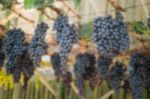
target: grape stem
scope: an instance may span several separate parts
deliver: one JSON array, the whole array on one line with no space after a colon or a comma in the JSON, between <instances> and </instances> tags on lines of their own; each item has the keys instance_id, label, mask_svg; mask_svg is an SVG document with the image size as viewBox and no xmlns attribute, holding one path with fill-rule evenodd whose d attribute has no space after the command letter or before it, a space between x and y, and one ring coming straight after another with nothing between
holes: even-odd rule
<instances>
[{"instance_id":1,"label":"grape stem","mask_svg":"<svg viewBox=\"0 0 150 99\"><path fill-rule=\"evenodd\" d=\"M20 13L15 10L16 9L10 8L11 11L23 19L33 24L34 23L36 22L32 20L30 19L29 19Z\"/></svg>"}]
</instances>

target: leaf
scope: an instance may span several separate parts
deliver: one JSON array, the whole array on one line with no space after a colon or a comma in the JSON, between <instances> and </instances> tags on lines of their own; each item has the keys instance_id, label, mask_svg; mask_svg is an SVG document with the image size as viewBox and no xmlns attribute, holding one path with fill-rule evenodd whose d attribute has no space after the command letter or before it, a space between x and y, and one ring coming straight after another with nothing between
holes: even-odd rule
<instances>
[{"instance_id":1,"label":"leaf","mask_svg":"<svg viewBox=\"0 0 150 99\"><path fill-rule=\"evenodd\" d=\"M4 16L6 17L10 15L11 13L11 12L8 8L5 12Z\"/></svg>"},{"instance_id":2,"label":"leaf","mask_svg":"<svg viewBox=\"0 0 150 99\"><path fill-rule=\"evenodd\" d=\"M7 9L11 7L12 5L12 1L14 0L0 0L1 5L2 3L3 9Z\"/></svg>"},{"instance_id":3,"label":"leaf","mask_svg":"<svg viewBox=\"0 0 150 99\"><path fill-rule=\"evenodd\" d=\"M80 6L81 0L74 0L75 4L75 7L78 8Z\"/></svg>"},{"instance_id":4,"label":"leaf","mask_svg":"<svg viewBox=\"0 0 150 99\"><path fill-rule=\"evenodd\" d=\"M26 9L30 9L34 7L35 0L24 0L24 8Z\"/></svg>"},{"instance_id":5,"label":"leaf","mask_svg":"<svg viewBox=\"0 0 150 99\"><path fill-rule=\"evenodd\" d=\"M54 0L48 0L48 5L50 5L54 3Z\"/></svg>"},{"instance_id":6,"label":"leaf","mask_svg":"<svg viewBox=\"0 0 150 99\"><path fill-rule=\"evenodd\" d=\"M80 36L82 38L87 39L85 40L90 40L91 38L93 29L92 22L86 22L88 23L83 24L81 29Z\"/></svg>"},{"instance_id":7,"label":"leaf","mask_svg":"<svg viewBox=\"0 0 150 99\"><path fill-rule=\"evenodd\" d=\"M45 4L44 5L45 1L43 0L35 0L34 4L35 8L39 9L43 9Z\"/></svg>"}]
</instances>

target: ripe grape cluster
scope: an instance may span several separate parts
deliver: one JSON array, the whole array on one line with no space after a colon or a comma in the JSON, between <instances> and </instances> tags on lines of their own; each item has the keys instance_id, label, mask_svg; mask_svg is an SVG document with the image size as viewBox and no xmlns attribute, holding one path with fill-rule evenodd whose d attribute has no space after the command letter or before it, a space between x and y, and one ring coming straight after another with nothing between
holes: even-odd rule
<instances>
[{"instance_id":1,"label":"ripe grape cluster","mask_svg":"<svg viewBox=\"0 0 150 99\"><path fill-rule=\"evenodd\" d=\"M44 23L39 23L41 24L38 24L35 30L35 33L32 39L32 41L30 45L28 51L29 49L29 52L34 64L34 66L38 66L40 61L41 61L41 55L45 53L47 48L48 48L48 46L45 41L46 32L48 28L48 25Z\"/></svg>"},{"instance_id":2,"label":"ripe grape cluster","mask_svg":"<svg viewBox=\"0 0 150 99\"><path fill-rule=\"evenodd\" d=\"M0 40L0 70L3 65L5 60L5 55L2 51L2 40Z\"/></svg>"},{"instance_id":3,"label":"ripe grape cluster","mask_svg":"<svg viewBox=\"0 0 150 99\"><path fill-rule=\"evenodd\" d=\"M68 55L72 48L73 44L77 43L78 39L77 30L75 26L76 25L71 25L69 24L68 17L63 15L61 15L57 17L54 24L54 30L56 30L56 34L58 45L59 43L60 51L60 55L62 68L60 68L64 71L66 71L67 67L66 68Z\"/></svg>"},{"instance_id":4,"label":"ripe grape cluster","mask_svg":"<svg viewBox=\"0 0 150 99\"><path fill-rule=\"evenodd\" d=\"M112 18L112 16L99 17L95 19L94 23L94 27L93 40L94 42L97 46L97 48L100 54L104 56L113 57L119 53L127 49L128 49L129 45L129 40L128 33L127 29L128 30L127 24L123 21L123 17L121 13L120 12L116 12L116 17L114 18Z\"/></svg>"},{"instance_id":5,"label":"ripe grape cluster","mask_svg":"<svg viewBox=\"0 0 150 99\"><path fill-rule=\"evenodd\" d=\"M130 85L132 89L132 91L133 99L143 99L144 85L145 85L148 92L149 92L150 87L149 85L150 81L149 78L150 70L149 72L150 68L149 66L150 62L150 57L144 56L142 54L138 53L135 53L131 56L129 70L130 70L129 73L130 71L129 77Z\"/></svg>"},{"instance_id":6,"label":"ripe grape cluster","mask_svg":"<svg viewBox=\"0 0 150 99\"><path fill-rule=\"evenodd\" d=\"M103 56L99 56L97 61L97 65L98 71L99 74L102 79L106 79L108 74L109 67L112 63L112 58L110 58Z\"/></svg>"},{"instance_id":7,"label":"ripe grape cluster","mask_svg":"<svg viewBox=\"0 0 150 99\"><path fill-rule=\"evenodd\" d=\"M29 54L28 51L29 44L27 43L24 44L24 49L23 53L19 56L18 55L18 59L16 61L13 75L14 79L14 82L19 82L21 74L22 73L23 73L24 79L25 81L25 79L29 80L32 76L34 73L34 67L32 59L31 59Z\"/></svg>"},{"instance_id":8,"label":"ripe grape cluster","mask_svg":"<svg viewBox=\"0 0 150 99\"><path fill-rule=\"evenodd\" d=\"M55 75L57 79L57 81L59 81L61 77L62 73L61 68L61 62L60 58L59 53L55 53L51 55L51 63L52 63L55 74Z\"/></svg>"},{"instance_id":9,"label":"ripe grape cluster","mask_svg":"<svg viewBox=\"0 0 150 99\"><path fill-rule=\"evenodd\" d=\"M121 86L122 88L122 83L125 76L125 69L126 71L125 66L122 62L115 62L112 68L110 68L110 70L108 72L108 76L107 81L108 79L109 84L115 91L115 99L118 99L119 94L120 90Z\"/></svg>"},{"instance_id":10,"label":"ripe grape cluster","mask_svg":"<svg viewBox=\"0 0 150 99\"><path fill-rule=\"evenodd\" d=\"M132 71L133 72L130 72L129 80L132 91L133 99L143 99L143 94L144 90L142 86L143 86L143 83L140 77L136 72Z\"/></svg>"},{"instance_id":11,"label":"ripe grape cluster","mask_svg":"<svg viewBox=\"0 0 150 99\"><path fill-rule=\"evenodd\" d=\"M76 62L74 66L74 71L76 76L81 78L85 80L89 80L92 76L93 77L96 71L95 68L95 61L96 63L95 56L93 54L85 53L82 54L81 52L80 54L78 54L76 58Z\"/></svg>"},{"instance_id":12,"label":"ripe grape cluster","mask_svg":"<svg viewBox=\"0 0 150 99\"><path fill-rule=\"evenodd\" d=\"M85 89L84 80L89 80L95 76L96 72L95 61L96 63L95 56L93 54L85 53L81 53L77 55L76 58L76 62L74 66L74 72L77 79L77 84L80 95L80 97L84 97L85 95Z\"/></svg>"},{"instance_id":13,"label":"ripe grape cluster","mask_svg":"<svg viewBox=\"0 0 150 99\"><path fill-rule=\"evenodd\" d=\"M150 72L150 57L146 57L145 60L145 68L146 66L145 71L145 84L147 92L147 99L150 99L150 76L149 78Z\"/></svg>"},{"instance_id":14,"label":"ripe grape cluster","mask_svg":"<svg viewBox=\"0 0 150 99\"><path fill-rule=\"evenodd\" d=\"M24 48L23 43L24 45L24 36L25 34L22 30L18 29L12 29L14 30L9 30L6 34L6 35L3 41L3 46L2 48L4 53L6 57L7 62L6 64L7 68L7 72L9 73L13 73L14 71L15 65L19 55L21 55L23 52Z\"/></svg>"}]
</instances>

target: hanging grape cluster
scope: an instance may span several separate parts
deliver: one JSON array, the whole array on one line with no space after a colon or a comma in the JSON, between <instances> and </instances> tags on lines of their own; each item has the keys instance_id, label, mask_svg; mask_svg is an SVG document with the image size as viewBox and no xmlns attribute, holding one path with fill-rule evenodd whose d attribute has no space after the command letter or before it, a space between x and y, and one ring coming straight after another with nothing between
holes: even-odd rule
<instances>
[{"instance_id":1,"label":"hanging grape cluster","mask_svg":"<svg viewBox=\"0 0 150 99\"><path fill-rule=\"evenodd\" d=\"M112 58L110 58L103 56L99 56L97 61L97 65L98 71L99 74L102 79L106 79L108 74L109 67L112 63Z\"/></svg>"},{"instance_id":2,"label":"hanging grape cluster","mask_svg":"<svg viewBox=\"0 0 150 99\"><path fill-rule=\"evenodd\" d=\"M116 12L116 17L114 18L111 17L113 16L100 17L96 18L94 22L94 27L93 40L96 45L98 50L101 55L109 57L113 57L119 53L127 49L128 49L129 45L128 29L127 24L123 21L123 17L121 13L120 12Z\"/></svg>"},{"instance_id":3,"label":"hanging grape cluster","mask_svg":"<svg viewBox=\"0 0 150 99\"><path fill-rule=\"evenodd\" d=\"M149 78L150 74L150 57L146 57L145 60L145 64L144 62L145 66L145 81L144 79L145 83L145 84L147 92L147 99L150 99L150 76Z\"/></svg>"},{"instance_id":4,"label":"hanging grape cluster","mask_svg":"<svg viewBox=\"0 0 150 99\"><path fill-rule=\"evenodd\" d=\"M3 51L6 56L7 63L6 64L7 68L7 72L9 73L13 73L14 71L15 65L19 55L21 55L23 52L24 48L23 43L24 45L24 36L25 34L22 30L18 29L14 29L12 30L11 30L7 32L5 37L3 41L3 48L2 46Z\"/></svg>"},{"instance_id":5,"label":"hanging grape cluster","mask_svg":"<svg viewBox=\"0 0 150 99\"><path fill-rule=\"evenodd\" d=\"M0 40L0 70L4 64L5 59L5 55L2 51L2 40Z\"/></svg>"},{"instance_id":6,"label":"hanging grape cluster","mask_svg":"<svg viewBox=\"0 0 150 99\"><path fill-rule=\"evenodd\" d=\"M31 59L29 54L28 51L29 44L27 43L24 44L24 49L23 53L19 56L18 55L18 59L16 61L13 75L14 79L14 82L19 82L21 76L21 72L22 73L24 77L24 81L26 81L27 79L27 81L31 78L34 73L34 67L32 59ZM27 84L27 82L24 82L24 86L28 85Z\"/></svg>"},{"instance_id":7,"label":"hanging grape cluster","mask_svg":"<svg viewBox=\"0 0 150 99\"><path fill-rule=\"evenodd\" d=\"M57 81L59 81L61 77L62 73L61 68L61 62L60 58L59 53L55 53L51 55L51 63L52 63L55 74Z\"/></svg>"},{"instance_id":8,"label":"hanging grape cluster","mask_svg":"<svg viewBox=\"0 0 150 99\"><path fill-rule=\"evenodd\" d=\"M149 78L150 70L149 72L150 68L149 67L150 61L149 57L143 56L143 55L139 53L135 53L131 56L129 70L130 70L129 73L130 71L129 77L130 85L132 89L132 91L133 99L143 99L144 91L144 85L145 85L148 92L149 92L149 87L150 89L149 85L150 81Z\"/></svg>"},{"instance_id":9,"label":"hanging grape cluster","mask_svg":"<svg viewBox=\"0 0 150 99\"><path fill-rule=\"evenodd\" d=\"M123 63L119 62L115 62L113 66L108 72L108 78L107 79L109 84L115 91L115 99L118 99L119 94L120 90L120 89L122 86L123 79L125 76L125 69L126 71L125 66Z\"/></svg>"},{"instance_id":10,"label":"hanging grape cluster","mask_svg":"<svg viewBox=\"0 0 150 99\"><path fill-rule=\"evenodd\" d=\"M73 44L77 43L78 39L77 30L75 26L76 25L70 25L68 19L68 17L66 16L61 15L57 17L54 24L54 30L56 30L56 34L58 45L59 43L60 51L60 55L62 68L60 68L64 71L66 71L67 67L66 68L68 55L72 48Z\"/></svg>"},{"instance_id":11,"label":"hanging grape cluster","mask_svg":"<svg viewBox=\"0 0 150 99\"><path fill-rule=\"evenodd\" d=\"M38 66L40 61L41 61L41 55L45 53L46 53L46 48L47 50L48 46L45 41L46 32L48 28L48 25L44 23L39 23L41 24L38 24L35 30L35 33L32 39L32 41L30 45L28 51L29 49L29 52L34 64L34 66Z\"/></svg>"},{"instance_id":12,"label":"hanging grape cluster","mask_svg":"<svg viewBox=\"0 0 150 99\"><path fill-rule=\"evenodd\" d=\"M76 58L76 62L74 66L74 72L77 79L77 84L80 95L80 97L84 97L85 95L85 89L84 80L89 80L94 77L95 77L96 73L96 69L95 64L96 60L94 55L93 54L85 53L81 54L83 53L81 53L77 55Z\"/></svg>"},{"instance_id":13,"label":"hanging grape cluster","mask_svg":"<svg viewBox=\"0 0 150 99\"><path fill-rule=\"evenodd\" d=\"M61 61L59 53L55 53L51 55L51 63L53 67L54 73L57 81L59 82L61 79L62 76L63 78L63 80L62 80L65 85L66 91L68 94L69 92L72 79L72 75L71 72L67 71L64 76L62 73L61 66L62 68L61 63Z\"/></svg>"},{"instance_id":14,"label":"hanging grape cluster","mask_svg":"<svg viewBox=\"0 0 150 99\"><path fill-rule=\"evenodd\" d=\"M96 70L95 69L95 64L96 60L94 55L93 54L85 53L84 54L80 53L81 54L78 54L76 58L76 62L74 66L74 69L75 75L85 80L87 80L94 76Z\"/></svg>"}]
</instances>

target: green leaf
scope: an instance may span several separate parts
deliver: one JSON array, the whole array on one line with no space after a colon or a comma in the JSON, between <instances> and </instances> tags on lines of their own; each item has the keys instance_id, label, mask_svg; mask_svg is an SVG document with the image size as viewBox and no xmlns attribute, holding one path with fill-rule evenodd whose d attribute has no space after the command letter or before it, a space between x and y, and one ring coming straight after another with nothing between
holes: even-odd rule
<instances>
[{"instance_id":1,"label":"green leaf","mask_svg":"<svg viewBox=\"0 0 150 99\"><path fill-rule=\"evenodd\" d=\"M3 8L3 9L7 9L11 7L12 5L12 1L14 0L0 0L0 4L2 4Z\"/></svg>"},{"instance_id":2,"label":"green leaf","mask_svg":"<svg viewBox=\"0 0 150 99\"><path fill-rule=\"evenodd\" d=\"M89 40L91 39L93 29L92 22L88 22L84 24L83 24L81 29L80 36L80 37L84 39Z\"/></svg>"},{"instance_id":3,"label":"green leaf","mask_svg":"<svg viewBox=\"0 0 150 99\"><path fill-rule=\"evenodd\" d=\"M45 5L44 3L46 2L43 0L35 0L34 6L38 9L43 9Z\"/></svg>"},{"instance_id":4,"label":"green leaf","mask_svg":"<svg viewBox=\"0 0 150 99\"><path fill-rule=\"evenodd\" d=\"M5 12L4 16L6 17L10 15L11 13L11 12L8 8Z\"/></svg>"},{"instance_id":5,"label":"green leaf","mask_svg":"<svg viewBox=\"0 0 150 99\"><path fill-rule=\"evenodd\" d=\"M34 7L35 0L24 0L24 8L26 9L30 9Z\"/></svg>"},{"instance_id":6,"label":"green leaf","mask_svg":"<svg viewBox=\"0 0 150 99\"><path fill-rule=\"evenodd\" d=\"M48 0L48 5L50 5L54 3L54 0Z\"/></svg>"},{"instance_id":7,"label":"green leaf","mask_svg":"<svg viewBox=\"0 0 150 99\"><path fill-rule=\"evenodd\" d=\"M75 7L78 8L80 6L81 0L74 0L75 4Z\"/></svg>"}]
</instances>

